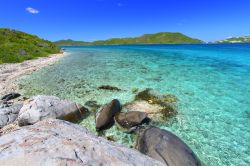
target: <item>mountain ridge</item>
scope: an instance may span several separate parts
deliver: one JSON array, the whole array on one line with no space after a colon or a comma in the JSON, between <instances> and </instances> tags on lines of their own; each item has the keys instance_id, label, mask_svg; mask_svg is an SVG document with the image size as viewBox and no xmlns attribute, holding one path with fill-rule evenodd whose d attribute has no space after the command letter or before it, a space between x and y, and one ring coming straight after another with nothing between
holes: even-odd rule
<instances>
[{"instance_id":1,"label":"mountain ridge","mask_svg":"<svg viewBox=\"0 0 250 166\"><path fill-rule=\"evenodd\" d=\"M157 33L151 34L146 34L136 37L115 38L111 38L106 40L99 40L91 42L80 41L76 41L69 39L65 40L61 40L54 42L56 45L61 46L67 46L94 45L110 45L129 44L191 44L204 43L203 41L195 38L192 38L181 33L177 32L161 32Z\"/></svg>"}]
</instances>

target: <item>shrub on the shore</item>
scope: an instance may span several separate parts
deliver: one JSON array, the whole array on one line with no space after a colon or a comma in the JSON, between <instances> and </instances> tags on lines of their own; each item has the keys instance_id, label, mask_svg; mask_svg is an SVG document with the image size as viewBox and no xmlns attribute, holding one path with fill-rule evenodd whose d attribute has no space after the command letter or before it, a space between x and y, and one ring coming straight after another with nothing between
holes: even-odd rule
<instances>
[{"instance_id":1,"label":"shrub on the shore","mask_svg":"<svg viewBox=\"0 0 250 166\"><path fill-rule=\"evenodd\" d=\"M0 28L0 64L3 63L12 63L21 62L25 60L36 59L34 58L41 57L45 57L49 55L50 54L58 53L61 51L60 50L56 45L49 41L40 38L34 35L32 35L22 32L14 30L4 28Z\"/></svg>"}]
</instances>

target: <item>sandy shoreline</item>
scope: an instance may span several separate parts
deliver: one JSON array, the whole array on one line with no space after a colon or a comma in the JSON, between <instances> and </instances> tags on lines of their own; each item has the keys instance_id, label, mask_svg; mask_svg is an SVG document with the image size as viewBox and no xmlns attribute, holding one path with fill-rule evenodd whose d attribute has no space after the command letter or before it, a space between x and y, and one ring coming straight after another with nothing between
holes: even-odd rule
<instances>
[{"instance_id":1,"label":"sandy shoreline","mask_svg":"<svg viewBox=\"0 0 250 166\"><path fill-rule=\"evenodd\" d=\"M53 54L47 57L43 57L36 59L32 60L28 60L21 63L13 63L4 64L0 65L0 96L13 92L18 92L18 87L16 83L16 80L22 76L25 75L30 74L35 71L40 69L46 66L53 64L63 57L64 57L66 53L62 53L60 54Z\"/></svg>"}]
</instances>

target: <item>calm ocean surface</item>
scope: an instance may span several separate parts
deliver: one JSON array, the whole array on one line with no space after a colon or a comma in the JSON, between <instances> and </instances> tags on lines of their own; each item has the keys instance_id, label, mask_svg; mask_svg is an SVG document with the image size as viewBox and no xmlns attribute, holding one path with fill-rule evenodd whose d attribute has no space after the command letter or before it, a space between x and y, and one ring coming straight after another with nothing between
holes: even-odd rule
<instances>
[{"instance_id":1,"label":"calm ocean surface","mask_svg":"<svg viewBox=\"0 0 250 166\"><path fill-rule=\"evenodd\" d=\"M173 94L177 96L178 100L177 104L178 114L173 121L159 125L159 127L172 131L186 142L195 152L205 165L219 166L226 165L234 165L245 166L250 165L250 44L206 45L151 45L129 46L101 46L65 47L68 55L57 63L53 65L33 73L32 75L24 77L18 82L27 96L42 94L49 95L54 95L83 104L88 101L96 101L100 104L104 104L114 98L119 99L123 104L133 100L135 94L131 92L137 88L140 90L147 88L151 88L163 94ZM114 126L105 132L105 136L111 136L118 142L129 146L133 144L134 136L120 131ZM90 115L80 124L95 132L95 124L94 115ZM123 90L119 92L111 92L97 89L102 85L113 85Z\"/></svg>"}]
</instances>

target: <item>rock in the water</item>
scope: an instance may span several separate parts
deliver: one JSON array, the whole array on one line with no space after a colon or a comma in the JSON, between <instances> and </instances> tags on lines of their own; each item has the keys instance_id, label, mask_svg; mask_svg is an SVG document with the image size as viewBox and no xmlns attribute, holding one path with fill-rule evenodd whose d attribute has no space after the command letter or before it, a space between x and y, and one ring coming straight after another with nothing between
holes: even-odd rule
<instances>
[{"instance_id":1,"label":"rock in the water","mask_svg":"<svg viewBox=\"0 0 250 166\"><path fill-rule=\"evenodd\" d=\"M0 128L1 128L15 121L18 116L18 114L23 105L24 104L15 104L9 107L1 108L0 111Z\"/></svg>"},{"instance_id":2,"label":"rock in the water","mask_svg":"<svg viewBox=\"0 0 250 166\"><path fill-rule=\"evenodd\" d=\"M118 88L113 86L107 85L103 85L97 88L99 89L106 90L116 91L120 91L122 90Z\"/></svg>"},{"instance_id":3,"label":"rock in the water","mask_svg":"<svg viewBox=\"0 0 250 166\"><path fill-rule=\"evenodd\" d=\"M177 114L177 113L176 109L175 109L171 106L167 104L166 105L152 104L151 104L146 101L140 100L141 101L136 101L129 103L125 104L124 108L129 111L139 111L147 113L149 118L156 122L162 122L167 120Z\"/></svg>"},{"instance_id":4,"label":"rock in the water","mask_svg":"<svg viewBox=\"0 0 250 166\"><path fill-rule=\"evenodd\" d=\"M135 96L135 100L143 100L149 102L151 104L160 104L158 105L166 104L175 103L177 101L177 97L171 94L164 94L166 95L159 94L151 89L149 88L146 89L140 92Z\"/></svg>"},{"instance_id":5,"label":"rock in the water","mask_svg":"<svg viewBox=\"0 0 250 166\"><path fill-rule=\"evenodd\" d=\"M22 96L18 93L9 93L11 94L4 95L1 99L1 100L8 101L16 98Z\"/></svg>"},{"instance_id":6,"label":"rock in the water","mask_svg":"<svg viewBox=\"0 0 250 166\"><path fill-rule=\"evenodd\" d=\"M102 106L98 104L97 101L88 101L83 105L85 106L91 110L95 111Z\"/></svg>"},{"instance_id":7,"label":"rock in the water","mask_svg":"<svg viewBox=\"0 0 250 166\"><path fill-rule=\"evenodd\" d=\"M177 114L177 111L175 103L177 102L177 100L176 96L169 94L165 94L163 95L156 92L151 89L148 88L140 92L135 96L135 100L133 102L125 104L125 108L129 111L140 111L145 112L148 114L149 118L156 122L163 122L173 117Z\"/></svg>"},{"instance_id":8,"label":"rock in the water","mask_svg":"<svg viewBox=\"0 0 250 166\"><path fill-rule=\"evenodd\" d=\"M200 166L201 164L199 160L191 149L179 138L172 133L168 131L153 127L152 127L143 131L139 136L137 140L137 142L136 149L137 149L141 152L169 166Z\"/></svg>"},{"instance_id":9,"label":"rock in the water","mask_svg":"<svg viewBox=\"0 0 250 166\"><path fill-rule=\"evenodd\" d=\"M98 131L109 128L110 127L114 124L114 117L116 113L121 111L121 107L120 103L116 98L109 103L103 106L100 111L96 113L96 130Z\"/></svg>"},{"instance_id":10,"label":"rock in the water","mask_svg":"<svg viewBox=\"0 0 250 166\"><path fill-rule=\"evenodd\" d=\"M136 111L132 111L130 112L120 112L115 115L115 120L117 124L123 128L127 129L131 129L133 127L141 125L143 123L148 121L147 114L148 113Z\"/></svg>"},{"instance_id":11,"label":"rock in the water","mask_svg":"<svg viewBox=\"0 0 250 166\"><path fill-rule=\"evenodd\" d=\"M61 100L57 97L51 96L35 96L25 104L24 105L20 111L18 118L18 125L23 126L37 123L39 121L50 118L66 120L67 121L73 122L77 122L82 119L84 115L88 110L84 107L80 105L70 101L66 100Z\"/></svg>"},{"instance_id":12,"label":"rock in the water","mask_svg":"<svg viewBox=\"0 0 250 166\"><path fill-rule=\"evenodd\" d=\"M101 166L128 166L132 165L155 166L163 166L164 164L145 155L144 155L137 151L107 140L103 138L93 135L81 126L60 120L52 119L48 119L29 126L23 127L18 130L7 134L0 137L0 166L14 165L29 166L51 166L56 165L85 166Z\"/></svg>"}]
</instances>

